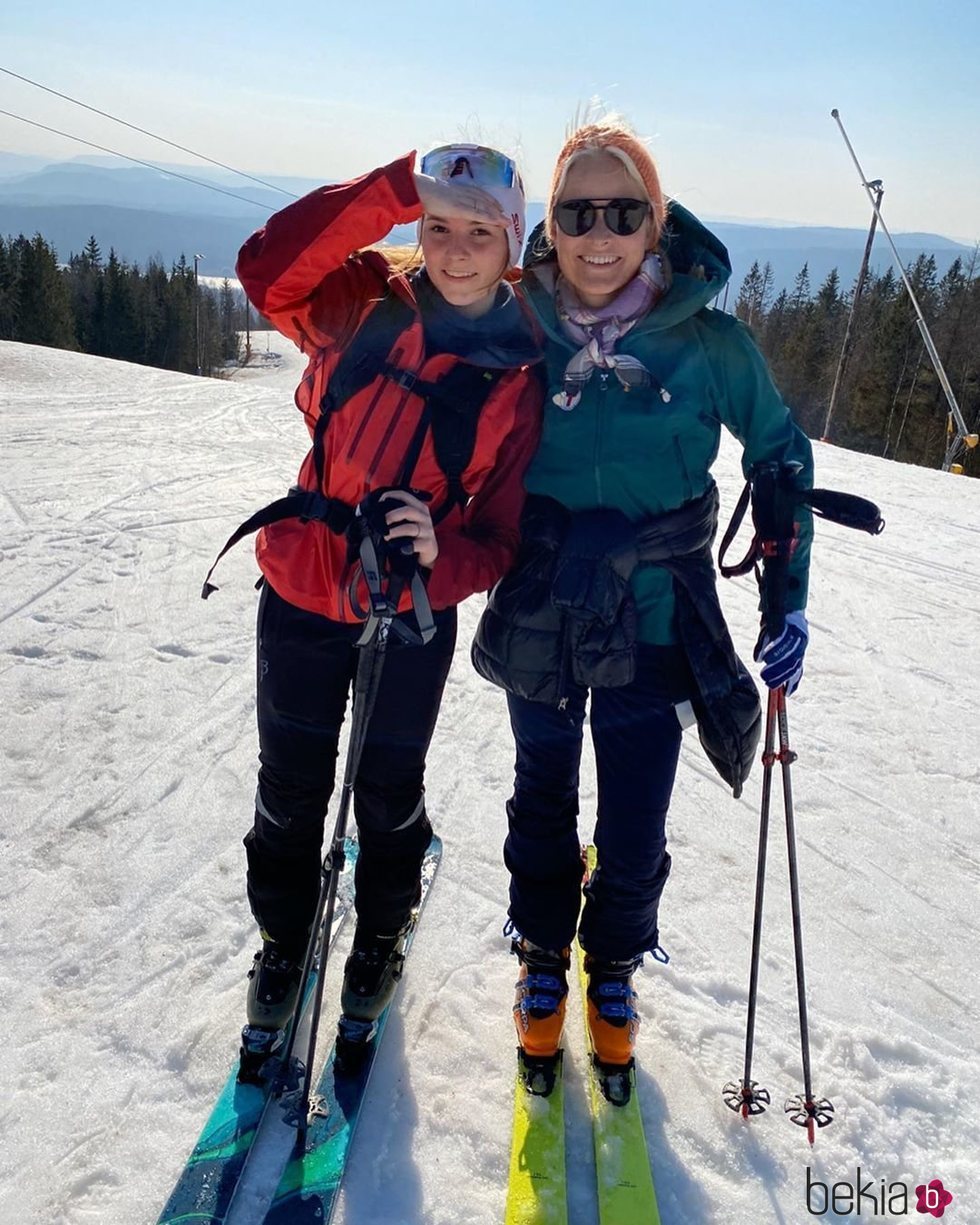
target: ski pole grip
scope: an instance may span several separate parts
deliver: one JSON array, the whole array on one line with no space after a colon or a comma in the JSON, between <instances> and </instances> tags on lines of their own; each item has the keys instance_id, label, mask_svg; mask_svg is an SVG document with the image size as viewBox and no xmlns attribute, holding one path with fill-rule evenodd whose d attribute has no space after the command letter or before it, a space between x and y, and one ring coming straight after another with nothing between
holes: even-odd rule
<instances>
[{"instance_id":1,"label":"ski pole grip","mask_svg":"<svg viewBox=\"0 0 980 1225\"><path fill-rule=\"evenodd\" d=\"M800 494L800 501L810 506L813 512L823 518L843 526L865 531L872 535L878 535L884 530L885 522L877 505L869 500L859 496L839 491L819 489L813 489Z\"/></svg>"}]
</instances>

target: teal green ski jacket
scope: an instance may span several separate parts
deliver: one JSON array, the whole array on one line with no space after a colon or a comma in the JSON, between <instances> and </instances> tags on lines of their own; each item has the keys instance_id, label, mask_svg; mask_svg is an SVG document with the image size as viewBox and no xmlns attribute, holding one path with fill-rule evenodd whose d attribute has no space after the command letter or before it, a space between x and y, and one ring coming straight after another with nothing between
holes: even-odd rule
<instances>
[{"instance_id":1,"label":"teal green ski jacket","mask_svg":"<svg viewBox=\"0 0 980 1225\"><path fill-rule=\"evenodd\" d=\"M743 445L742 469L747 477L754 464L767 460L799 466L798 487L813 487L811 442L795 424L748 329L733 316L708 306L729 280L731 269L726 249L689 211L672 201L661 249L670 286L652 310L621 339L617 351L637 357L652 375L653 385L625 390L612 371L595 370L573 410L559 408L565 366L577 347L562 330L553 301L558 262L543 233L531 235L521 285L545 332L548 382L541 442L524 481L528 492L552 497L574 512L604 507L618 509L636 524L704 495L713 482L709 472L717 456L722 425ZM671 574L652 562L638 566L632 578L640 641L666 645L677 641ZM812 526L809 509L799 512L797 545L791 561L787 610L805 609Z\"/></svg>"}]
</instances>

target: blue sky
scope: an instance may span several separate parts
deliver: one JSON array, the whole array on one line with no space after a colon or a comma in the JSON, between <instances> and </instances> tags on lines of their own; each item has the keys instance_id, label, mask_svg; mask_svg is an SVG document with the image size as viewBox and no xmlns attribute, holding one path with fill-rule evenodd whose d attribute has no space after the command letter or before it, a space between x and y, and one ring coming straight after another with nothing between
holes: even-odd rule
<instances>
[{"instance_id":1,"label":"blue sky","mask_svg":"<svg viewBox=\"0 0 980 1225\"><path fill-rule=\"evenodd\" d=\"M980 7L966 0L797 3L606 4L568 0L531 6L343 1L289 9L243 0L169 0L151 5L101 0L97 9L64 0L8 0L0 25L0 64L245 170L337 179L364 171L407 150L465 136L519 152L531 196L543 197L555 155L570 119L596 95L625 115L650 142L667 190L695 211L714 217L775 218L809 223L866 227L870 209L830 110L837 106L868 177L885 181L884 218L893 230L931 230L971 242L980 236ZM1 74L0 107L148 160L174 161L175 152ZM0 115L0 149L63 159L85 150Z\"/></svg>"}]
</instances>

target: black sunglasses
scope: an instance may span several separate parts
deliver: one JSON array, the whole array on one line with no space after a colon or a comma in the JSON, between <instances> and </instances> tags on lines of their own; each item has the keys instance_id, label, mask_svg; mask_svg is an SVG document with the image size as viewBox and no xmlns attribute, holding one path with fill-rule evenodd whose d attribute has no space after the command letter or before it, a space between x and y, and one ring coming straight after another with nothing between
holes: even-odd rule
<instances>
[{"instance_id":1,"label":"black sunglasses","mask_svg":"<svg viewBox=\"0 0 980 1225\"><path fill-rule=\"evenodd\" d=\"M635 235L651 211L651 205L646 201L630 198L614 198L603 204L596 204L587 199L574 199L563 201L554 207L553 216L556 223L564 234L575 237L586 235L594 228L600 209L603 214L606 225L611 232L619 236Z\"/></svg>"}]
</instances>

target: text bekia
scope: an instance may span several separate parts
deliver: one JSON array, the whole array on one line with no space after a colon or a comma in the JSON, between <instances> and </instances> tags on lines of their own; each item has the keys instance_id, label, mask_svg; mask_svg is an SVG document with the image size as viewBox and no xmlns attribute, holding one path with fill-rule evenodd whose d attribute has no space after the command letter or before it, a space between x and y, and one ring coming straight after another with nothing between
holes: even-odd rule
<instances>
[{"instance_id":1,"label":"text bekia","mask_svg":"<svg viewBox=\"0 0 980 1225\"><path fill-rule=\"evenodd\" d=\"M938 1178L914 1187L914 1201L907 1184L900 1182L888 1182L864 1176L859 1165L852 1180L842 1180L831 1184L813 1178L811 1168L806 1169L806 1204L808 1213L813 1216L895 1217L909 1215L910 1207L917 1214L925 1214L937 1219L943 1216L954 1198Z\"/></svg>"}]
</instances>

